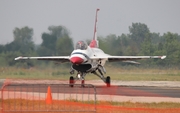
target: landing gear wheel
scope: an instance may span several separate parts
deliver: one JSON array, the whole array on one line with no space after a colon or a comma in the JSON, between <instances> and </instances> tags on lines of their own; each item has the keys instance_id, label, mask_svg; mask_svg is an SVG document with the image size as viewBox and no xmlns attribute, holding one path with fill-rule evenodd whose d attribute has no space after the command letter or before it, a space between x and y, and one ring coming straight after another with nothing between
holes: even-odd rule
<instances>
[{"instance_id":1,"label":"landing gear wheel","mask_svg":"<svg viewBox=\"0 0 180 113\"><path fill-rule=\"evenodd\" d=\"M72 75L69 80L69 86L72 87L74 86L74 77Z\"/></svg>"},{"instance_id":2,"label":"landing gear wheel","mask_svg":"<svg viewBox=\"0 0 180 113\"><path fill-rule=\"evenodd\" d=\"M85 80L82 80L81 83L81 87L85 87L85 86L84 83L85 85Z\"/></svg>"},{"instance_id":3,"label":"landing gear wheel","mask_svg":"<svg viewBox=\"0 0 180 113\"><path fill-rule=\"evenodd\" d=\"M106 81L107 88L108 86L109 88L111 84L110 83L111 80L109 76L107 76Z\"/></svg>"}]
</instances>

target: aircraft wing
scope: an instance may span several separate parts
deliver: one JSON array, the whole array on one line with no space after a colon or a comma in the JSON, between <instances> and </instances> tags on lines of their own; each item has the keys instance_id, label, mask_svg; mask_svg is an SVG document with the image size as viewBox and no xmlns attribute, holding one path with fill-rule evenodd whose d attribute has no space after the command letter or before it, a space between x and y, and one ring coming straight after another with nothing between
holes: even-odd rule
<instances>
[{"instance_id":1,"label":"aircraft wing","mask_svg":"<svg viewBox=\"0 0 180 113\"><path fill-rule=\"evenodd\" d=\"M25 60L29 59L42 60L56 61L59 62L69 62L69 56L53 56L39 57L20 57L22 56L15 58L15 60Z\"/></svg>"},{"instance_id":2,"label":"aircraft wing","mask_svg":"<svg viewBox=\"0 0 180 113\"><path fill-rule=\"evenodd\" d=\"M125 61L136 60L143 59L156 58L164 59L167 57L165 56L108 56L107 60L110 62L121 61Z\"/></svg>"}]
</instances>

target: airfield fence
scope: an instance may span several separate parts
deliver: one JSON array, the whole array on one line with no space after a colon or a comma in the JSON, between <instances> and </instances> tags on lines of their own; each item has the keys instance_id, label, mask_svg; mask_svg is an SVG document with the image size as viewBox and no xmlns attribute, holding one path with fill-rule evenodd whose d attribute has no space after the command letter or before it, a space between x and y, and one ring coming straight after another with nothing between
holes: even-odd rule
<instances>
[{"instance_id":1,"label":"airfield fence","mask_svg":"<svg viewBox=\"0 0 180 113\"><path fill-rule=\"evenodd\" d=\"M16 113L23 112L39 112L37 113L46 112L96 112L96 89L93 85L87 84L83 87L82 88L80 84L74 84L74 87L70 87L69 84L7 84L2 87L1 92L1 112L3 113L7 113L14 112L12 113L18 112Z\"/></svg>"}]
</instances>

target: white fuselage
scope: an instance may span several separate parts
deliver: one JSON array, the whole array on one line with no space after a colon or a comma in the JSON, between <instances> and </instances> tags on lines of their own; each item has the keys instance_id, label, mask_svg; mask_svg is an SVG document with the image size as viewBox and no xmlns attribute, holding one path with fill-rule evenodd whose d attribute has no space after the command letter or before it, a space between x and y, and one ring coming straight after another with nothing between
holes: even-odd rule
<instances>
[{"instance_id":1,"label":"white fuselage","mask_svg":"<svg viewBox=\"0 0 180 113\"><path fill-rule=\"evenodd\" d=\"M72 52L70 56L70 62L71 60L71 59L75 58L79 58L83 60L82 61L80 64L75 64L72 62L74 66L75 65L87 65L87 64L91 65L91 69L86 70L89 71L87 72L96 70L99 65L104 66L107 59L98 59L102 57L102 58L106 56L110 56L106 54L100 49L98 48L92 48L88 46L86 50L76 49ZM97 60L96 58L97 56Z\"/></svg>"}]
</instances>

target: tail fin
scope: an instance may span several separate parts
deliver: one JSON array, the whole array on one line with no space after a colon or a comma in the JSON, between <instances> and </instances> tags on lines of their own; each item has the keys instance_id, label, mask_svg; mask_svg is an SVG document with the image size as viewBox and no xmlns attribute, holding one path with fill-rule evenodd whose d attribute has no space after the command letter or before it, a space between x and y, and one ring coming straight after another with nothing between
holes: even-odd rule
<instances>
[{"instance_id":1,"label":"tail fin","mask_svg":"<svg viewBox=\"0 0 180 113\"><path fill-rule=\"evenodd\" d=\"M98 48L99 47L97 37L97 14L100 9L97 9L96 12L95 23L94 30L94 34L93 39L90 44L89 46L92 48Z\"/></svg>"}]
</instances>

